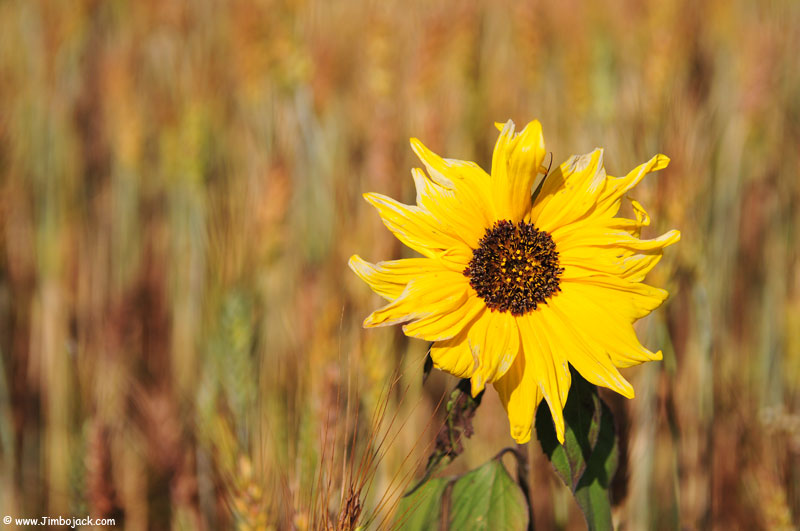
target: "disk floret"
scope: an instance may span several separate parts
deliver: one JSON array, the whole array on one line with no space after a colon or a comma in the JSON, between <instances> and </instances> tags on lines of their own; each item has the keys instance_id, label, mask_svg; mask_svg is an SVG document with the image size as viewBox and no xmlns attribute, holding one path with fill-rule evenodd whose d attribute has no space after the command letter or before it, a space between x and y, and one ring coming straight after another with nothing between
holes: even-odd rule
<instances>
[{"instance_id":1,"label":"disk floret","mask_svg":"<svg viewBox=\"0 0 800 531\"><path fill-rule=\"evenodd\" d=\"M548 232L537 229L533 224L522 222L517 224L501 219L488 229L480 241L467 268L463 272L478 295L492 311L510 312L515 316L520 316L534 310L560 290L559 279L563 271L559 264L555 243Z\"/></svg>"}]
</instances>

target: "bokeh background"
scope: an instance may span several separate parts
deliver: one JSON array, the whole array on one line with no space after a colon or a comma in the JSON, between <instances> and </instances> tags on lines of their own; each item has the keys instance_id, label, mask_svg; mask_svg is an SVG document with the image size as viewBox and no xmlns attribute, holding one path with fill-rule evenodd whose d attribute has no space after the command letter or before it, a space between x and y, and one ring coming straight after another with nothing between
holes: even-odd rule
<instances>
[{"instance_id":1,"label":"bokeh background","mask_svg":"<svg viewBox=\"0 0 800 531\"><path fill-rule=\"evenodd\" d=\"M199 0L0 1L0 512L16 516L106 516L131 529L314 528L345 513L340 500L361 500L360 522L384 528L397 494L418 470L442 413L436 405L454 382L439 373L420 384L425 344L389 329L363 331L361 321L380 301L345 266L353 252L373 261L407 256L360 195L370 190L413 202L411 135L443 154L489 166L498 121L540 119L556 165L570 155L605 146L607 170L619 176L660 151L672 157L670 168L649 177L633 194L653 215L651 235L678 227L683 236L648 279L672 293L667 303L637 327L645 345L664 351L664 361L626 370L638 393L632 402L606 395L620 425L624 461L614 486L616 522L624 529L790 529L800 523L800 62L800 3L789 0L487 2ZM537 528L581 529L583 517L533 442L531 479ZM495 393L488 390L466 451L445 473L454 474L479 465L512 441Z\"/></svg>"}]
</instances>

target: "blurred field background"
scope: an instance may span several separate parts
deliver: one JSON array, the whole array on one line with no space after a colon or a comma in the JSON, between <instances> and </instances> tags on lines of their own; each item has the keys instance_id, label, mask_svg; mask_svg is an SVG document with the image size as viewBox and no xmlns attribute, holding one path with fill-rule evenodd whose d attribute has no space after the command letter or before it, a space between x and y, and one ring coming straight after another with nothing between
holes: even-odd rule
<instances>
[{"instance_id":1,"label":"blurred field background","mask_svg":"<svg viewBox=\"0 0 800 531\"><path fill-rule=\"evenodd\" d=\"M665 351L665 361L624 371L638 391L633 402L608 396L622 430L623 465L614 487L616 522L624 529L791 529L800 523L800 62L800 3L790 0L489 2L168 1L3 0L0 8L0 513L16 516L110 516L129 529L308 528L336 519L363 456L376 458L364 477L362 522L380 529L398 491L424 457L440 396L455 383L441 374L420 386L421 364L427 345L391 329L363 331L361 321L380 301L345 266L353 252L373 262L407 255L360 196L370 190L413 202L411 135L441 154L490 166L496 121L540 119L556 165L572 154L605 146L608 173L621 175L660 151L672 157L670 168L648 178L633 194L654 217L650 235L678 227L684 236L648 279L671 290L671 300L638 327L645 345ZM531 480L538 529L582 529L584 520L533 441ZM476 467L513 442L494 391L488 390L476 420L477 433L447 474Z\"/></svg>"}]
</instances>

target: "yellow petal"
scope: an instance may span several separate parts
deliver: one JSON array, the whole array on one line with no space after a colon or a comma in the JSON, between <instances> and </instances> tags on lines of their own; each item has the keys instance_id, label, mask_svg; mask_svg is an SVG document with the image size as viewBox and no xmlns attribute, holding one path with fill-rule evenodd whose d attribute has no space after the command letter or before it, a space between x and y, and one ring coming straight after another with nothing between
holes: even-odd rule
<instances>
[{"instance_id":1,"label":"yellow petal","mask_svg":"<svg viewBox=\"0 0 800 531\"><path fill-rule=\"evenodd\" d=\"M450 206L458 205L459 211L471 213L472 225L484 229L492 224L494 208L491 195L491 177L475 163L453 159L445 159L434 153L425 146L416 138L411 138L411 144L412 148L425 166L430 178L435 184L444 189L450 190L453 196Z\"/></svg>"},{"instance_id":2,"label":"yellow petal","mask_svg":"<svg viewBox=\"0 0 800 531\"><path fill-rule=\"evenodd\" d=\"M466 200L462 201L455 189L446 188L437 184L420 169L415 169L411 171L416 185L418 206L430 213L442 226L444 231L461 239L470 250L467 263L471 257L471 249L477 247L480 239L485 233L487 220L475 216L475 207Z\"/></svg>"},{"instance_id":3,"label":"yellow petal","mask_svg":"<svg viewBox=\"0 0 800 531\"><path fill-rule=\"evenodd\" d=\"M433 344L430 352L434 367L449 373L460 378L470 378L478 364L478 361L468 342L468 330L465 329L451 339L437 342Z\"/></svg>"},{"instance_id":4,"label":"yellow petal","mask_svg":"<svg viewBox=\"0 0 800 531\"><path fill-rule=\"evenodd\" d=\"M536 311L518 318L523 351L526 361L526 371L532 371L534 379L538 384L544 398L548 404L554 423L556 433L559 441L563 443L564 432L563 408L566 401L571 381L568 364L562 353L552 345L547 332L537 318Z\"/></svg>"},{"instance_id":5,"label":"yellow petal","mask_svg":"<svg viewBox=\"0 0 800 531\"><path fill-rule=\"evenodd\" d=\"M493 221L504 219L516 220L511 219L510 198L507 193L509 177L508 158L507 151L514 135L515 124L510 120L505 123L497 140L493 151L492 160L491 176L493 184L497 192L492 194L493 200L497 202L497 207Z\"/></svg>"},{"instance_id":6,"label":"yellow petal","mask_svg":"<svg viewBox=\"0 0 800 531\"><path fill-rule=\"evenodd\" d=\"M530 218L539 229L551 232L558 228L577 221L593 208L605 185L606 175L603 165L603 149L597 149L591 153L580 156L574 156L555 170L546 178L530 214Z\"/></svg>"},{"instance_id":7,"label":"yellow petal","mask_svg":"<svg viewBox=\"0 0 800 531\"><path fill-rule=\"evenodd\" d=\"M645 244L639 243L638 235L641 227L649 224L649 217L637 202L633 202L637 217L637 221L620 218L612 218L587 223L575 224L554 230L553 236L559 251L559 262L564 269L562 280L577 279L598 274L614 275L635 282L643 280L645 276L660 260L665 247L674 243L680 239L680 232L673 231L653 240L645 240Z\"/></svg>"},{"instance_id":8,"label":"yellow petal","mask_svg":"<svg viewBox=\"0 0 800 531\"><path fill-rule=\"evenodd\" d=\"M541 124L537 121L532 121L518 134L514 136L514 124L510 120L503 128L494 150L492 165L492 177L494 184L495 202L499 219L506 219L516 222L520 221L531 208L530 198L532 190L532 185L539 171L546 153Z\"/></svg>"},{"instance_id":9,"label":"yellow petal","mask_svg":"<svg viewBox=\"0 0 800 531\"><path fill-rule=\"evenodd\" d=\"M610 246L616 248L621 247L626 249L643 251L660 250L680 240L680 231L672 230L656 238L650 239L640 239L623 230L616 229L600 224L591 224L583 227L579 230L568 231L563 229L557 229L551 233L560 254L564 253L576 247L597 247Z\"/></svg>"},{"instance_id":10,"label":"yellow petal","mask_svg":"<svg viewBox=\"0 0 800 531\"><path fill-rule=\"evenodd\" d=\"M613 301L597 301L580 292L578 283L564 283L561 291L558 295L558 308L577 323L581 323L581 331L587 339L590 339L607 353L616 367L626 367L649 361L661 360L661 352L654 353L642 346L635 334L630 318L622 313Z\"/></svg>"},{"instance_id":11,"label":"yellow petal","mask_svg":"<svg viewBox=\"0 0 800 531\"><path fill-rule=\"evenodd\" d=\"M560 257L560 264L564 270L561 276L561 281L572 281L596 275L613 275L634 282L641 282L646 275L660 260L662 256L662 251L651 251L635 254L629 251L622 252L611 249L600 249L594 248L595 261L590 262L572 257ZM588 254L592 251L587 249L584 253Z\"/></svg>"},{"instance_id":12,"label":"yellow petal","mask_svg":"<svg viewBox=\"0 0 800 531\"><path fill-rule=\"evenodd\" d=\"M364 322L364 327L386 326L399 323L447 313L460 306L467 300L469 285L467 279L460 273L440 270L424 274L410 280L403 292L396 300L372 313Z\"/></svg>"},{"instance_id":13,"label":"yellow petal","mask_svg":"<svg viewBox=\"0 0 800 531\"><path fill-rule=\"evenodd\" d=\"M616 234L624 232L633 237L638 238L640 237L641 228L650 224L650 220L649 216L640 203L634 200L630 200L636 219L608 217L587 216L578 221L555 228L552 232L553 237L557 240L565 240L582 235L585 230L604 231Z\"/></svg>"},{"instance_id":14,"label":"yellow petal","mask_svg":"<svg viewBox=\"0 0 800 531\"><path fill-rule=\"evenodd\" d=\"M397 299L411 280L420 275L434 271L439 271L445 269L438 261L426 258L415 258L380 262L376 264L369 263L357 255L353 255L348 262L349 267L379 295L391 301Z\"/></svg>"},{"instance_id":15,"label":"yellow petal","mask_svg":"<svg viewBox=\"0 0 800 531\"><path fill-rule=\"evenodd\" d=\"M663 154L658 154L645 163L640 165L630 172L624 177L608 177L605 188L599 199L592 215L595 217L612 217L616 215L619 210L622 197L639 183L648 173L660 170L666 168L671 160Z\"/></svg>"},{"instance_id":16,"label":"yellow petal","mask_svg":"<svg viewBox=\"0 0 800 531\"><path fill-rule=\"evenodd\" d=\"M634 211L637 220L630 230L632 235L638 238L640 237L641 229L642 227L650 225L650 217L646 211L639 202L635 200L631 200L631 205Z\"/></svg>"},{"instance_id":17,"label":"yellow petal","mask_svg":"<svg viewBox=\"0 0 800 531\"><path fill-rule=\"evenodd\" d=\"M528 218L546 231L581 221L586 222L599 219L610 219L618 213L623 195L637 185L646 174L666 167L670 159L663 155L657 155L646 163L639 166L624 177L619 178L606 175L602 165L602 150L597 150L593 153L579 157L573 157L563 164L546 179L535 204ZM634 227L640 227L650 222L643 210L637 202L634 206L637 217L644 215ZM597 164L593 161L599 153Z\"/></svg>"},{"instance_id":18,"label":"yellow petal","mask_svg":"<svg viewBox=\"0 0 800 531\"><path fill-rule=\"evenodd\" d=\"M472 395L475 396L483 390L486 383L495 381L507 372L517 355L520 347L519 330L514 316L506 312L493 312L487 310L482 316L469 330L469 340L472 348L478 348L478 354L479 364L471 379L471 384Z\"/></svg>"},{"instance_id":19,"label":"yellow petal","mask_svg":"<svg viewBox=\"0 0 800 531\"><path fill-rule=\"evenodd\" d=\"M363 197L377 209L384 223L401 242L429 258L434 258L451 248L466 247L463 241L452 235L445 233L442 227L430 213L416 206L405 205L381 194L367 193Z\"/></svg>"},{"instance_id":20,"label":"yellow petal","mask_svg":"<svg viewBox=\"0 0 800 531\"><path fill-rule=\"evenodd\" d=\"M628 398L633 398L634 394L633 387L620 373L614 365L606 352L582 333L581 328L572 317L559 307L563 297L552 297L546 306L540 307L537 311L538 315L553 341L560 344L559 351L564 352L567 360L588 382L614 390Z\"/></svg>"},{"instance_id":21,"label":"yellow petal","mask_svg":"<svg viewBox=\"0 0 800 531\"><path fill-rule=\"evenodd\" d=\"M638 282L631 282L611 275L594 275L562 283L562 290L565 286L577 296L589 298L603 305L613 306L618 313L628 318L631 323L647 315L662 304L668 296L668 291Z\"/></svg>"},{"instance_id":22,"label":"yellow petal","mask_svg":"<svg viewBox=\"0 0 800 531\"><path fill-rule=\"evenodd\" d=\"M453 338L473 321L485 308L484 302L475 296L469 296L466 302L447 313L433 315L403 326L403 332L408 336L430 341L440 341Z\"/></svg>"},{"instance_id":23,"label":"yellow petal","mask_svg":"<svg viewBox=\"0 0 800 531\"><path fill-rule=\"evenodd\" d=\"M509 419L511 435L520 445L530 441L534 415L538 406L542 399L542 394L538 384L533 377L533 372L528 366L525 355L518 355L507 372L493 384L507 413Z\"/></svg>"}]
</instances>

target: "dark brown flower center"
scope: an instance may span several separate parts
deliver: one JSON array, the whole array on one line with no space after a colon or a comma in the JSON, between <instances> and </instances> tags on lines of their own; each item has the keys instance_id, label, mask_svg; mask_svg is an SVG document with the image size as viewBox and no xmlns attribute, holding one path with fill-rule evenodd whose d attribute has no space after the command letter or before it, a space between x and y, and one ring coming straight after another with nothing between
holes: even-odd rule
<instances>
[{"instance_id":1,"label":"dark brown flower center","mask_svg":"<svg viewBox=\"0 0 800 531\"><path fill-rule=\"evenodd\" d=\"M559 279L563 271L559 264L555 243L549 233L539 230L532 224L521 222L517 224L502 219L487 229L463 274L470 279L470 284L491 311L510 312L517 317L532 311L560 290Z\"/></svg>"}]
</instances>

